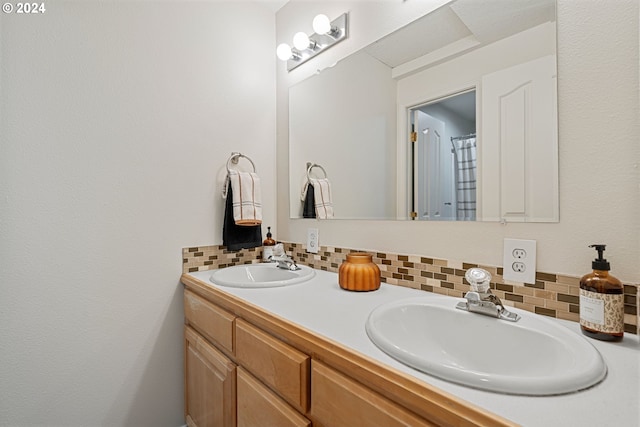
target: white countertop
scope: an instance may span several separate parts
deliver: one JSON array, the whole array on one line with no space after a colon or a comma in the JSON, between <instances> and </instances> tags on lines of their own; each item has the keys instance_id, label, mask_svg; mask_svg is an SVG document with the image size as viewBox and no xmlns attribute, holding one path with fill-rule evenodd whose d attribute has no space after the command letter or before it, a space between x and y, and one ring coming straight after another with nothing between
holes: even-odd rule
<instances>
[{"instance_id":1,"label":"white countertop","mask_svg":"<svg viewBox=\"0 0 640 427\"><path fill-rule=\"evenodd\" d=\"M245 300L259 307L350 348L476 405L525 426L561 426L602 427L607 426L640 427L640 342L637 336L626 333L622 342L610 343L585 338L597 348L604 358L608 368L607 377L600 383L589 389L565 395L536 397L507 395L474 389L448 382L423 373L398 362L377 348L369 339L365 330L365 323L370 311L381 304L401 299L416 297L449 298L454 306L459 299L383 283L376 292L348 292L339 287L337 274L316 269L315 278L300 284L276 288L254 289L223 287L212 284L209 279L213 271L194 272L190 275L215 288ZM581 335L579 324L561 320L553 320Z\"/></svg>"}]
</instances>

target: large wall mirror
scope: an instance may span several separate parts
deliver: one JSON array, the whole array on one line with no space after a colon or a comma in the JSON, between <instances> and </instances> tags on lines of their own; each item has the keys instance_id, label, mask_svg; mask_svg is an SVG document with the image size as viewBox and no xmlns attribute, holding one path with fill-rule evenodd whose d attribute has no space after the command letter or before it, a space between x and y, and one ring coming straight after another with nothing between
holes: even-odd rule
<instances>
[{"instance_id":1,"label":"large wall mirror","mask_svg":"<svg viewBox=\"0 0 640 427\"><path fill-rule=\"evenodd\" d=\"M290 218L303 218L303 192L310 178L326 178L330 181L334 219L375 219L534 222L555 222L559 221L555 0L455 0L289 88L289 156Z\"/></svg>"}]
</instances>

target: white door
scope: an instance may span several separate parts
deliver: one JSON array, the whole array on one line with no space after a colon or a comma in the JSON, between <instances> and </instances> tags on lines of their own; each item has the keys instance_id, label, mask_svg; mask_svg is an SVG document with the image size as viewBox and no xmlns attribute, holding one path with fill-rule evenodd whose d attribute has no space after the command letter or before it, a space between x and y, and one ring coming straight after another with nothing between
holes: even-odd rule
<instances>
[{"instance_id":1,"label":"white door","mask_svg":"<svg viewBox=\"0 0 640 427\"><path fill-rule=\"evenodd\" d=\"M418 134L414 154L414 199L418 220L450 220L455 219L453 207L453 187L451 173L446 173L451 164L451 153L450 146L444 138L445 128L445 123L419 110L414 110L413 115L414 131Z\"/></svg>"},{"instance_id":2,"label":"white door","mask_svg":"<svg viewBox=\"0 0 640 427\"><path fill-rule=\"evenodd\" d=\"M484 220L554 222L559 220L558 169L556 67L555 56L548 56L484 76L482 80L482 142L480 175L481 201L480 217Z\"/></svg>"}]
</instances>

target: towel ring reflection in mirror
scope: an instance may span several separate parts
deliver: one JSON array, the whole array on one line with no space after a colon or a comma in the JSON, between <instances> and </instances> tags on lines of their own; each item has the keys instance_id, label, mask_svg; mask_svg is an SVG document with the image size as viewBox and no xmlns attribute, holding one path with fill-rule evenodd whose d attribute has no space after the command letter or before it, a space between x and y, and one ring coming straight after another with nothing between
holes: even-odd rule
<instances>
[{"instance_id":1,"label":"towel ring reflection in mirror","mask_svg":"<svg viewBox=\"0 0 640 427\"><path fill-rule=\"evenodd\" d=\"M327 174L325 169L320 165L315 163L307 162L307 180L311 179L310 174L310 173L313 168L317 168L321 169L324 174L324 178L327 178Z\"/></svg>"},{"instance_id":2,"label":"towel ring reflection in mirror","mask_svg":"<svg viewBox=\"0 0 640 427\"><path fill-rule=\"evenodd\" d=\"M238 152L232 152L230 157L229 158L226 163L226 166L227 172L230 172L230 163L236 165L239 163L239 159L241 158L245 158L246 159L251 163L253 170L254 174L256 172L256 168L254 163L250 158L243 154Z\"/></svg>"}]
</instances>

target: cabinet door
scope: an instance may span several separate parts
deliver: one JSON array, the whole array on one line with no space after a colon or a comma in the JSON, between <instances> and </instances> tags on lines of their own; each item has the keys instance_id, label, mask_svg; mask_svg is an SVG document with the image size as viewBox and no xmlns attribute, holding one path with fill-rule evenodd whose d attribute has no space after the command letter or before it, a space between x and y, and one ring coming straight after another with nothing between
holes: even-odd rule
<instances>
[{"instance_id":1,"label":"cabinet door","mask_svg":"<svg viewBox=\"0 0 640 427\"><path fill-rule=\"evenodd\" d=\"M236 427L236 366L220 352L212 346L194 330L187 326L185 330L185 415L189 427Z\"/></svg>"},{"instance_id":2,"label":"cabinet door","mask_svg":"<svg viewBox=\"0 0 640 427\"><path fill-rule=\"evenodd\" d=\"M312 424L308 420L286 403L268 388L246 371L240 367L237 369L237 427L308 427Z\"/></svg>"},{"instance_id":3,"label":"cabinet door","mask_svg":"<svg viewBox=\"0 0 640 427\"><path fill-rule=\"evenodd\" d=\"M435 426L355 381L317 361L312 360L311 387L311 407L310 416L314 427L370 427L374 426L395 427L420 427Z\"/></svg>"}]
</instances>

